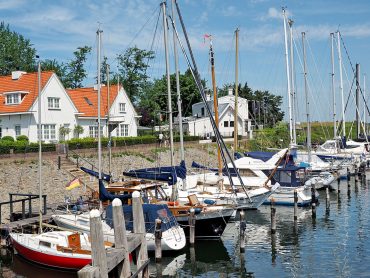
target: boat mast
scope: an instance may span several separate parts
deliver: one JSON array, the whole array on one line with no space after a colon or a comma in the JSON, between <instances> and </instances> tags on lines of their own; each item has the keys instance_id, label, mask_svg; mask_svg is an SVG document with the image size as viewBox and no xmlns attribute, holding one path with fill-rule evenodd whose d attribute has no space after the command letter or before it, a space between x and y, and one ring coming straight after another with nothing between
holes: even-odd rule
<instances>
[{"instance_id":1,"label":"boat mast","mask_svg":"<svg viewBox=\"0 0 370 278\"><path fill-rule=\"evenodd\" d=\"M101 50L101 34L103 31L98 28L97 33L98 46L97 53L97 71L98 101L98 166L99 180L101 180L102 176L101 171L102 173L101 148L101 56L100 52Z\"/></svg>"},{"instance_id":2,"label":"boat mast","mask_svg":"<svg viewBox=\"0 0 370 278\"><path fill-rule=\"evenodd\" d=\"M357 138L359 138L361 128L360 123L361 125L360 114L360 103L359 99L360 91L360 64L357 63L356 66L356 130Z\"/></svg>"},{"instance_id":3,"label":"boat mast","mask_svg":"<svg viewBox=\"0 0 370 278\"><path fill-rule=\"evenodd\" d=\"M365 101L364 108L364 122L365 130L365 134L367 134L366 116L366 74L364 74L363 77L363 93Z\"/></svg>"},{"instance_id":4,"label":"boat mast","mask_svg":"<svg viewBox=\"0 0 370 278\"><path fill-rule=\"evenodd\" d=\"M311 163L311 125L310 121L309 104L308 88L307 81L307 69L306 58L305 39L305 32L302 32L302 44L303 48L304 68L304 82L305 92L306 104L307 124L307 145L308 159L308 163Z\"/></svg>"},{"instance_id":5,"label":"boat mast","mask_svg":"<svg viewBox=\"0 0 370 278\"><path fill-rule=\"evenodd\" d=\"M346 132L345 113L344 94L343 87L343 83L342 66L341 47L341 43L340 32L338 29L337 34L337 39L338 53L339 67L340 83L340 87L342 106L342 114L343 128L342 133L343 137L346 136Z\"/></svg>"},{"instance_id":6,"label":"boat mast","mask_svg":"<svg viewBox=\"0 0 370 278\"><path fill-rule=\"evenodd\" d=\"M214 54L212 41L212 37L210 37L210 55L211 69L212 79L213 93L214 111L214 115L215 119L216 127L219 128L219 120L218 105L217 88L216 86L215 71ZM221 152L220 147L221 146L217 145L217 149L218 165L219 185L221 189L223 186L223 182L222 175L223 177L222 169Z\"/></svg>"},{"instance_id":7,"label":"boat mast","mask_svg":"<svg viewBox=\"0 0 370 278\"><path fill-rule=\"evenodd\" d=\"M168 99L167 97L168 105L168 114L169 122L170 144L170 154L171 168L174 164L174 156L173 137L173 133L172 112L172 102L171 97L170 76L170 71L169 73L170 67L169 62L168 43L167 24L166 5L166 1L161 3L163 15L164 42L165 49L166 67L167 85L167 89Z\"/></svg>"},{"instance_id":8,"label":"boat mast","mask_svg":"<svg viewBox=\"0 0 370 278\"><path fill-rule=\"evenodd\" d=\"M332 92L333 102L333 121L334 133L333 131L334 139L335 139L337 135L336 116L336 104L335 89L334 82L335 84L334 76L335 72L334 71L334 33L330 33L331 39L331 62L332 66L331 81Z\"/></svg>"},{"instance_id":9,"label":"boat mast","mask_svg":"<svg viewBox=\"0 0 370 278\"><path fill-rule=\"evenodd\" d=\"M235 51L235 98L234 117L234 151L235 153L238 149L238 47L239 33L239 29L238 27L235 31L236 53Z\"/></svg>"},{"instance_id":10,"label":"boat mast","mask_svg":"<svg viewBox=\"0 0 370 278\"><path fill-rule=\"evenodd\" d=\"M175 62L176 80L177 104L178 108L179 135L180 137L180 155L181 161L185 160L184 147L183 133L182 116L182 105L180 89L179 73L178 64L178 58L177 45L176 41L177 41L176 35L174 30L173 32L174 53ZM174 0L172 0L172 16L174 24L175 24L175 5Z\"/></svg>"},{"instance_id":11,"label":"boat mast","mask_svg":"<svg viewBox=\"0 0 370 278\"><path fill-rule=\"evenodd\" d=\"M289 125L290 141L290 145L294 144L293 137L293 121L292 117L291 92L290 72L289 66L288 47L287 33L286 26L286 12L284 7L283 10L283 16L284 30L285 50L286 68L287 80L288 100L289 120Z\"/></svg>"},{"instance_id":12,"label":"boat mast","mask_svg":"<svg viewBox=\"0 0 370 278\"><path fill-rule=\"evenodd\" d=\"M108 63L106 66L107 85L107 125L108 136L109 148L109 162L108 160L109 166L109 175L111 175L111 171L112 153L111 144L112 144L111 140L111 136L110 123L109 124L110 118L110 78L109 73L110 67ZM118 87L119 89L119 84Z\"/></svg>"},{"instance_id":13,"label":"boat mast","mask_svg":"<svg viewBox=\"0 0 370 278\"><path fill-rule=\"evenodd\" d=\"M291 81L291 93L292 118L292 122L293 128L292 126L293 134L293 141L295 145L296 143L296 106L296 101L295 82L294 61L294 57L293 36L293 25L294 21L290 19L289 18L288 22L290 33L290 61Z\"/></svg>"},{"instance_id":14,"label":"boat mast","mask_svg":"<svg viewBox=\"0 0 370 278\"><path fill-rule=\"evenodd\" d=\"M41 107L42 109L41 102L41 63L39 59L38 64L38 133L39 153L38 176L39 176L39 232L42 233L42 171L42 134L41 113Z\"/></svg>"}]
</instances>

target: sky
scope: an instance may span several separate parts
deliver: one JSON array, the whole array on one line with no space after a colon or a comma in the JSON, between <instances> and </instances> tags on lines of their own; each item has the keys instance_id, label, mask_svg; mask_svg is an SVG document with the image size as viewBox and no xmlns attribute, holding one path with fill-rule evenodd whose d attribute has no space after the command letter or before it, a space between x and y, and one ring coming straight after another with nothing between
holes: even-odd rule
<instances>
[{"instance_id":1,"label":"sky","mask_svg":"<svg viewBox=\"0 0 370 278\"><path fill-rule=\"evenodd\" d=\"M282 13L282 7L286 8L288 17L293 20L295 84L297 99L297 113L298 121L305 121L306 114L304 92L302 43L301 32L307 33L305 42L307 62L308 89L311 119L321 121L328 121L332 119L333 109L333 99L331 83L330 33L340 30L344 44L341 44L343 67L343 87L345 103L349 95L353 77L352 66L360 64L360 84L365 92L364 78L370 70L370 56L367 51L370 44L370 4L368 0L347 1L343 0L290 0L284 1L262 0L178 0L179 5L198 67L202 78L206 79L209 88L211 78L208 51L210 42L204 39L205 34L211 34L215 53L216 81L218 86L228 83L233 83L235 79L235 29L239 28L239 52L238 81L256 90L267 90L272 93L283 96L283 109L287 114L287 84ZM102 43L102 55L107 56L113 72L117 66L116 55L135 45L140 48L155 51L156 58L149 62L150 68L148 74L153 78L157 78L165 74L165 61L163 37L163 27L159 0L107 0L103 1L87 0L53 0L14 0L0 2L0 20L9 24L11 29L30 39L42 59L53 59L66 63L73 58L73 52L78 47L86 45L93 47L85 66L89 76L84 85L91 85L96 75L96 51L97 45L96 32L99 27L103 30ZM341 116L341 101L337 44L335 40L334 52L336 113ZM348 104L347 119L354 119L354 93L352 92ZM171 29L169 33L170 64L171 72L174 71L172 34ZM183 73L187 66L181 52L179 58L180 69ZM167 10L171 13L171 1L168 0ZM177 19L176 26L181 34L180 25ZM362 116L364 107L360 107Z\"/></svg>"}]
</instances>

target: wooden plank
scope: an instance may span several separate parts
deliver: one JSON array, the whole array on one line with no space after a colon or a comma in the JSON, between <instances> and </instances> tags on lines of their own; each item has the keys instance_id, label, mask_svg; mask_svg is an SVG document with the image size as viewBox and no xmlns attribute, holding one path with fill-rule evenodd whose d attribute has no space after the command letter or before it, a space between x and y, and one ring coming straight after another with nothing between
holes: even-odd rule
<instances>
[{"instance_id":1,"label":"wooden plank","mask_svg":"<svg viewBox=\"0 0 370 278\"><path fill-rule=\"evenodd\" d=\"M85 266L85 267L78 271L78 277L81 278L99 278L100 276L99 269L100 268L96 267L90 265Z\"/></svg>"},{"instance_id":2,"label":"wooden plank","mask_svg":"<svg viewBox=\"0 0 370 278\"><path fill-rule=\"evenodd\" d=\"M107 262L103 231L101 218L98 210L92 210L90 213L90 227L91 245L92 265L99 268L100 272L100 278L108 278Z\"/></svg>"},{"instance_id":3,"label":"wooden plank","mask_svg":"<svg viewBox=\"0 0 370 278\"><path fill-rule=\"evenodd\" d=\"M129 253L133 252L136 249L141 245L142 236L138 234L132 234L127 236L128 248Z\"/></svg>"},{"instance_id":4,"label":"wooden plank","mask_svg":"<svg viewBox=\"0 0 370 278\"><path fill-rule=\"evenodd\" d=\"M125 260L125 249L123 248L116 248L112 249L108 249L106 253L107 255L107 264L108 272L109 272L115 268L118 265ZM129 274L130 272L129 259L128 262L128 268L127 270ZM127 275L123 277L128 277Z\"/></svg>"}]
</instances>

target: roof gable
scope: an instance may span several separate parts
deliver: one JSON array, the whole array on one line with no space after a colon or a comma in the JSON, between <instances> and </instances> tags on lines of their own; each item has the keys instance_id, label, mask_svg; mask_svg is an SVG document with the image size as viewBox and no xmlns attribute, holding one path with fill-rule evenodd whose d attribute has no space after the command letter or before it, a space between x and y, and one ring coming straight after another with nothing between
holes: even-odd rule
<instances>
[{"instance_id":1,"label":"roof gable","mask_svg":"<svg viewBox=\"0 0 370 278\"><path fill-rule=\"evenodd\" d=\"M7 76L0 77L0 113L17 113L28 112L37 98L38 94L38 72L32 73L24 73L19 79L13 80L11 75ZM13 92L25 92L21 102L19 104L9 105L6 104L6 93L11 93ZM42 90L54 73L51 71L41 72L41 84Z\"/></svg>"}]
</instances>

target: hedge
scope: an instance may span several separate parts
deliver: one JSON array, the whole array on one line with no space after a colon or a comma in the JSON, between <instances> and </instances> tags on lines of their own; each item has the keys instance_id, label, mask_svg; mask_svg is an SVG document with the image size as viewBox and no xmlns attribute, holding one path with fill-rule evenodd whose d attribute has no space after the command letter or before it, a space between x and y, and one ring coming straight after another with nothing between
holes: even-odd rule
<instances>
[{"instance_id":1,"label":"hedge","mask_svg":"<svg viewBox=\"0 0 370 278\"><path fill-rule=\"evenodd\" d=\"M29 145L27 141L10 142L10 141L4 142L6 141L0 141L0 154L9 154L13 149L13 153L23 153L38 152L39 147L38 143L30 143ZM42 152L50 152L55 151L56 147L55 148L55 144L42 144Z\"/></svg>"}]
</instances>

